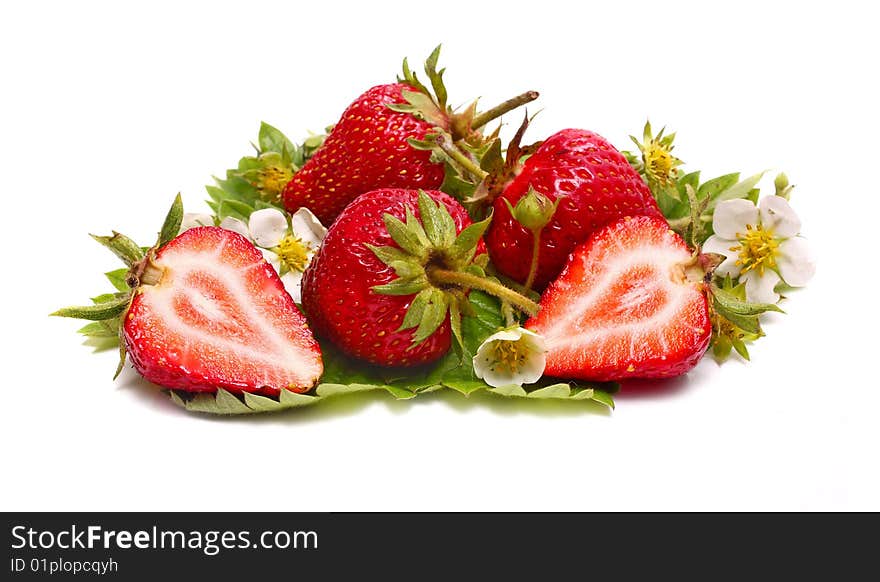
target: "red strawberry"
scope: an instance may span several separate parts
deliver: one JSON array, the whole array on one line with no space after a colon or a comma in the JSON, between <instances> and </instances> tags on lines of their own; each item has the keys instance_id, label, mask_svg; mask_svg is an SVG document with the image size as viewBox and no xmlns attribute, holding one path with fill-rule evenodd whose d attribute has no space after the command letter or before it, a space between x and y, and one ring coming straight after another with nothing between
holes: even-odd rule
<instances>
[{"instance_id":1,"label":"red strawberry","mask_svg":"<svg viewBox=\"0 0 880 582\"><path fill-rule=\"evenodd\" d=\"M597 231L590 239L575 250L562 273L543 293L539 314L527 321L526 327L544 336L548 347L546 375L602 381L630 378L658 378L676 376L687 372L699 361L709 345L711 328L704 275L683 240L671 230L663 219L642 216L623 218Z\"/></svg>"},{"instance_id":2,"label":"red strawberry","mask_svg":"<svg viewBox=\"0 0 880 582\"><path fill-rule=\"evenodd\" d=\"M324 224L329 225L348 203L364 192L379 188L424 188L431 189L439 187L444 177L443 164L430 162L431 152L416 150L406 141L411 138L421 140L435 128L433 124L419 119L410 113L393 111L387 105L407 103L402 91L418 92L415 87L402 83L375 86L355 100L345 111L322 146L285 187L282 196L286 208L292 213L301 207L308 207Z\"/></svg>"},{"instance_id":3,"label":"red strawberry","mask_svg":"<svg viewBox=\"0 0 880 582\"><path fill-rule=\"evenodd\" d=\"M482 143L478 130L492 120L518 106L537 98L538 93L530 91L480 115L476 115L475 104L460 113L455 113L447 104L447 97L442 78L444 70L436 70L440 46L428 58L425 66L434 94L410 71L405 60L403 77L398 83L376 86L362 94L348 107L323 144L293 177L284 189L282 199L287 210L294 212L301 207L308 207L324 224L329 225L344 208L359 195L372 190L385 188L438 189L444 180L444 164L432 161L433 137L445 135L449 144L469 142ZM419 142L417 149L411 142Z\"/></svg>"},{"instance_id":4,"label":"red strawberry","mask_svg":"<svg viewBox=\"0 0 880 582\"><path fill-rule=\"evenodd\" d=\"M454 199L442 192L383 189L363 194L346 208L330 228L317 254L304 274L302 287L303 305L317 333L324 335L349 355L381 366L412 366L437 360L449 349L452 335L460 339L460 313L468 309L466 295L469 288L477 288L518 298L512 291L486 279L481 267L487 258L480 238L489 221L472 224L465 209Z\"/></svg>"},{"instance_id":5,"label":"red strawberry","mask_svg":"<svg viewBox=\"0 0 880 582\"><path fill-rule=\"evenodd\" d=\"M124 320L123 331L128 353L134 366L147 380L166 387L194 391L214 391L219 387L235 392L256 392L275 395L283 388L304 392L313 386L323 371L320 350L304 319L273 269L254 246L239 234L216 227L199 227L184 232L147 259L148 263Z\"/></svg>"},{"instance_id":6,"label":"red strawberry","mask_svg":"<svg viewBox=\"0 0 880 582\"><path fill-rule=\"evenodd\" d=\"M80 332L107 340L118 334L120 345L119 374L128 353L135 368L148 380L169 388L197 392L212 392L222 388L235 393L247 392L276 395L283 389L306 393L324 372L320 348L276 272L248 240L236 233L217 227L196 227L178 235L184 211L179 194L165 220L157 244L145 253L141 247L120 233L94 238L115 253L129 268L107 274L119 292L95 297L93 306L61 308L52 315L92 320Z\"/></svg>"},{"instance_id":7,"label":"red strawberry","mask_svg":"<svg viewBox=\"0 0 880 582\"><path fill-rule=\"evenodd\" d=\"M486 236L486 240L493 263L500 272L520 282L526 282L531 266L529 258L534 236L511 214L509 204L513 207L532 189L558 205L551 219L540 232L538 263L533 286L541 290L560 273L574 247L584 241L598 228L625 215L662 216L649 188L620 152L599 135L585 130L566 129L551 136L527 159L515 177L494 201L494 219Z\"/></svg>"}]
</instances>

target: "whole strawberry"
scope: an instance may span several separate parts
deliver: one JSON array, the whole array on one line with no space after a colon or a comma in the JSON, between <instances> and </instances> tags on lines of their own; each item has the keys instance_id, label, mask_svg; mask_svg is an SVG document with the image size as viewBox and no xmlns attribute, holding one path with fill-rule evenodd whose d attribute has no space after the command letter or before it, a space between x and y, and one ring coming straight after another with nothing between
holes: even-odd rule
<instances>
[{"instance_id":1,"label":"whole strawberry","mask_svg":"<svg viewBox=\"0 0 880 582\"><path fill-rule=\"evenodd\" d=\"M246 392L274 395L285 389L305 393L316 383L323 370L320 349L306 323L275 271L252 244L240 234L213 226L192 228L177 236L182 212L179 196L157 246L145 253L127 238L116 233L111 237L96 237L129 265L126 289L92 306L58 310L55 315L88 319L120 335L121 367L127 354L136 370L148 380L165 387L192 392L213 392L220 388L237 393Z\"/></svg>"},{"instance_id":2,"label":"whole strawberry","mask_svg":"<svg viewBox=\"0 0 880 582\"><path fill-rule=\"evenodd\" d=\"M697 364L709 345L712 329L704 264L662 218L640 216L622 218L600 229L574 251L561 274L543 293L538 315L528 320L524 327L544 336L547 349L545 374L564 378L604 381L632 378L660 378L681 375Z\"/></svg>"},{"instance_id":3,"label":"whole strawberry","mask_svg":"<svg viewBox=\"0 0 880 582\"><path fill-rule=\"evenodd\" d=\"M363 194L347 207L329 229L318 253L304 274L302 292L304 308L316 332L328 338L346 354L382 366L413 366L437 360L450 349L451 337L460 337L460 314L469 310L466 295L469 288L478 288L504 296L533 313L537 305L486 277L481 267L487 259L481 237L489 221L472 224L465 209L454 199L442 192L399 189L382 189Z\"/></svg>"},{"instance_id":4,"label":"whole strawberry","mask_svg":"<svg viewBox=\"0 0 880 582\"><path fill-rule=\"evenodd\" d=\"M559 274L573 249L588 238L595 230L625 215L662 216L649 188L620 152L599 135L586 130L565 129L549 137L513 173L514 177L494 200L494 218L485 238L493 264L504 275L540 290ZM540 228L526 229L523 218L517 219L518 204L528 194L552 213ZM532 249L537 250L537 260L534 265L528 258Z\"/></svg>"},{"instance_id":5,"label":"whole strawberry","mask_svg":"<svg viewBox=\"0 0 880 582\"><path fill-rule=\"evenodd\" d=\"M505 112L537 97L537 93L529 92L478 116L473 105L461 113L455 113L447 104L447 94L442 79L444 70L436 71L439 46L427 60L425 68L434 94L412 73L404 60L404 76L396 83L376 86L363 93L347 108L322 145L308 162L293 177L284 189L282 199L287 211L294 212L301 207L307 207L326 225L330 225L342 209L359 195L371 190L383 188L438 189L444 180L444 160L450 159L440 151L431 151L430 137L442 134L449 136L448 143L482 142L478 129ZM468 156L464 150L452 145L458 156Z\"/></svg>"},{"instance_id":6,"label":"whole strawberry","mask_svg":"<svg viewBox=\"0 0 880 582\"><path fill-rule=\"evenodd\" d=\"M282 196L285 207L292 213L301 207L307 207L325 224L329 225L348 203L364 192L380 187L397 188L421 188L434 189L440 186L444 178L443 164L431 162L431 152L416 150L406 141L411 138L421 140L434 129L434 125L409 113L392 111L387 105L407 103L403 91L417 92L415 87L402 83L375 86L357 98L344 112L323 145L285 187Z\"/></svg>"}]
</instances>

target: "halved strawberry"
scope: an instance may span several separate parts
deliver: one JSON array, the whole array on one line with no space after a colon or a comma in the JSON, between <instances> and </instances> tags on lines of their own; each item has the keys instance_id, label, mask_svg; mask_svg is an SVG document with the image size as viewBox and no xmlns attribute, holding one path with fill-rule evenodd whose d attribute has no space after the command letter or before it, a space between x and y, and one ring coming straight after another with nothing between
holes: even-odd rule
<instances>
[{"instance_id":1,"label":"halved strawberry","mask_svg":"<svg viewBox=\"0 0 880 582\"><path fill-rule=\"evenodd\" d=\"M148 380L165 387L195 392L211 392L221 388L237 393L246 392L276 395L283 389L306 393L324 372L320 349L304 319L276 273L250 241L235 232L211 226L193 228L177 236L184 212L179 194L163 224L157 244L147 251L122 234L94 237L122 260L128 268L110 274L118 292L94 298L95 305L59 309L53 315L92 320L84 329L103 338L119 337L120 359L117 376L128 354L134 367Z\"/></svg>"},{"instance_id":2,"label":"halved strawberry","mask_svg":"<svg viewBox=\"0 0 880 582\"><path fill-rule=\"evenodd\" d=\"M685 243L662 218L639 216L623 218L597 231L573 252L564 270L543 294L539 314L526 322L526 327L544 336L548 347L546 375L602 381L630 378L656 378L676 376L685 373L697 363L709 346L711 327L704 274Z\"/></svg>"},{"instance_id":3,"label":"halved strawberry","mask_svg":"<svg viewBox=\"0 0 880 582\"><path fill-rule=\"evenodd\" d=\"M302 392L314 385L323 370L319 347L277 274L252 244L239 234L216 227L200 227L186 231L159 250L149 261L124 321L123 331L129 356L135 368L148 380L166 387L195 391L212 391L219 387L235 392L255 392L276 394L283 388Z\"/></svg>"}]
</instances>

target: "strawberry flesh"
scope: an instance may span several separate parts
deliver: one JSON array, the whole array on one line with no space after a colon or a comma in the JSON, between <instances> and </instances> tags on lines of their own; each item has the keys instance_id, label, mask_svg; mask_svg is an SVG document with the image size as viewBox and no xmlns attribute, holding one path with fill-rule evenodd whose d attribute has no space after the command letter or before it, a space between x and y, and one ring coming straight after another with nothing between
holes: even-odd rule
<instances>
[{"instance_id":1,"label":"strawberry flesh","mask_svg":"<svg viewBox=\"0 0 880 582\"><path fill-rule=\"evenodd\" d=\"M406 141L411 138L422 140L435 126L408 113L396 112L388 108L388 104L405 103L402 91L418 91L413 87L402 83L374 86L355 100L345 111L322 146L285 187L282 195L285 206L291 213L304 206L312 211L322 223L329 226L342 210L359 195L375 189L386 188L434 189L439 187L444 177L443 165L430 162L431 152L416 150Z\"/></svg>"},{"instance_id":2,"label":"strawberry flesh","mask_svg":"<svg viewBox=\"0 0 880 582\"><path fill-rule=\"evenodd\" d=\"M147 380L166 387L196 392L215 391L218 387L234 392L251 392L276 396L282 388L304 393L315 384L323 370L320 350L305 320L273 269L252 244L239 234L215 227L200 227L188 230L160 249L151 263L161 274L155 284L143 284L137 291L125 319L124 334L127 349L133 365Z\"/></svg>"},{"instance_id":3,"label":"strawberry flesh","mask_svg":"<svg viewBox=\"0 0 880 582\"><path fill-rule=\"evenodd\" d=\"M642 216L624 218L601 229L575 250L562 273L547 289L542 297L540 312L526 323L526 327L544 336L548 347L546 375L601 381L620 380L628 378L659 378L676 376L685 373L699 361L709 345L711 329L705 283L698 277L694 280L689 279L684 268L693 257L684 241L670 229L663 219Z\"/></svg>"}]
</instances>

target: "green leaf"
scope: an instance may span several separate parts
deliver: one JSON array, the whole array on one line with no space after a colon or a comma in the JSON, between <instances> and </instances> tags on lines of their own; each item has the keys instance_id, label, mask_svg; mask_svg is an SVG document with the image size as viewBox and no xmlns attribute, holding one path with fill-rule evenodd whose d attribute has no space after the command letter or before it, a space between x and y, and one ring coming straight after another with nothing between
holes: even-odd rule
<instances>
[{"instance_id":1,"label":"green leaf","mask_svg":"<svg viewBox=\"0 0 880 582\"><path fill-rule=\"evenodd\" d=\"M749 302L740 298L730 290L723 289L716 284L712 284L711 291L716 304L722 314L732 314L746 316L758 315L770 311L784 313L782 309L777 305L768 303L757 303Z\"/></svg>"},{"instance_id":2,"label":"green leaf","mask_svg":"<svg viewBox=\"0 0 880 582\"><path fill-rule=\"evenodd\" d=\"M289 154L296 151L298 149L281 131L265 122L261 122L258 137L259 150L261 154L269 152L283 153L285 150Z\"/></svg>"},{"instance_id":3,"label":"green leaf","mask_svg":"<svg viewBox=\"0 0 880 582\"><path fill-rule=\"evenodd\" d=\"M130 297L126 296L121 298L88 306L77 306L62 308L49 315L56 316L74 318L96 321L110 319L121 315L127 308L130 302Z\"/></svg>"},{"instance_id":4,"label":"green leaf","mask_svg":"<svg viewBox=\"0 0 880 582\"><path fill-rule=\"evenodd\" d=\"M126 281L130 269L124 268L105 273L106 277L118 292L128 292L129 287Z\"/></svg>"},{"instance_id":5,"label":"green leaf","mask_svg":"<svg viewBox=\"0 0 880 582\"><path fill-rule=\"evenodd\" d=\"M421 220L426 236L435 249L444 249L449 247L455 239L456 233L456 225L443 202L435 203L423 190L419 190L418 199L418 206Z\"/></svg>"},{"instance_id":6,"label":"green leaf","mask_svg":"<svg viewBox=\"0 0 880 582\"><path fill-rule=\"evenodd\" d=\"M412 302L405 315L403 321L397 331L400 331L417 327L423 319L423 315L434 288L432 287L420 290Z\"/></svg>"},{"instance_id":7,"label":"green leaf","mask_svg":"<svg viewBox=\"0 0 880 582\"><path fill-rule=\"evenodd\" d=\"M430 294L427 298L422 314L421 320L412 340L411 348L419 344L435 332L445 320L448 309L448 302L446 294L434 287L426 289Z\"/></svg>"},{"instance_id":8,"label":"green leaf","mask_svg":"<svg viewBox=\"0 0 880 582\"><path fill-rule=\"evenodd\" d=\"M95 240L110 250L128 266L130 267L145 257L144 253L141 247L129 238L113 230L112 236L106 236L90 235Z\"/></svg>"},{"instance_id":9,"label":"green leaf","mask_svg":"<svg viewBox=\"0 0 880 582\"><path fill-rule=\"evenodd\" d=\"M746 198L761 179L765 172L761 172L735 184L716 195L709 204L708 209L713 212L717 204L724 201L733 199Z\"/></svg>"},{"instance_id":10,"label":"green leaf","mask_svg":"<svg viewBox=\"0 0 880 582\"><path fill-rule=\"evenodd\" d=\"M421 261L427 259L427 253L423 242L418 233L411 229L413 223L409 219L411 212L407 209L408 224L390 214L383 214L383 220L387 230L393 240L403 249Z\"/></svg>"},{"instance_id":11,"label":"green leaf","mask_svg":"<svg viewBox=\"0 0 880 582\"><path fill-rule=\"evenodd\" d=\"M118 319L94 321L77 330L80 334L91 337L108 338L113 338L114 340L118 338Z\"/></svg>"},{"instance_id":12,"label":"green leaf","mask_svg":"<svg viewBox=\"0 0 880 582\"><path fill-rule=\"evenodd\" d=\"M758 315L745 315L732 312L726 312L716 298L712 304L716 312L736 326L749 333L760 335L762 334Z\"/></svg>"},{"instance_id":13,"label":"green leaf","mask_svg":"<svg viewBox=\"0 0 880 582\"><path fill-rule=\"evenodd\" d=\"M425 63L425 71L431 83L440 109L445 110L447 101L447 91L443 82L442 77L446 68L437 71L437 65L441 48L439 44L429 56Z\"/></svg>"},{"instance_id":14,"label":"green leaf","mask_svg":"<svg viewBox=\"0 0 880 582\"><path fill-rule=\"evenodd\" d=\"M469 262L476 248L478 242L488 228L492 218L491 214L487 218L479 222L471 224L461 231L450 248L449 255L461 263L465 263Z\"/></svg>"},{"instance_id":15,"label":"green leaf","mask_svg":"<svg viewBox=\"0 0 880 582\"><path fill-rule=\"evenodd\" d=\"M161 228L157 244L158 247L162 247L176 237L179 233L184 211L181 196L178 192Z\"/></svg>"},{"instance_id":16,"label":"green leaf","mask_svg":"<svg viewBox=\"0 0 880 582\"><path fill-rule=\"evenodd\" d=\"M376 293L385 295L402 296L415 294L426 288L429 284L427 279L423 274L420 276L406 279L402 278L397 278L386 284L374 286L371 289Z\"/></svg>"},{"instance_id":17,"label":"green leaf","mask_svg":"<svg viewBox=\"0 0 880 582\"><path fill-rule=\"evenodd\" d=\"M714 198L721 193L737 183L740 174L738 172L721 176L711 179L699 186L697 190L697 197L702 200Z\"/></svg>"},{"instance_id":18,"label":"green leaf","mask_svg":"<svg viewBox=\"0 0 880 582\"><path fill-rule=\"evenodd\" d=\"M365 246L373 252L379 260L389 266L393 263L397 262L410 260L410 256L402 250L396 247L388 246L379 247L365 242Z\"/></svg>"}]
</instances>

